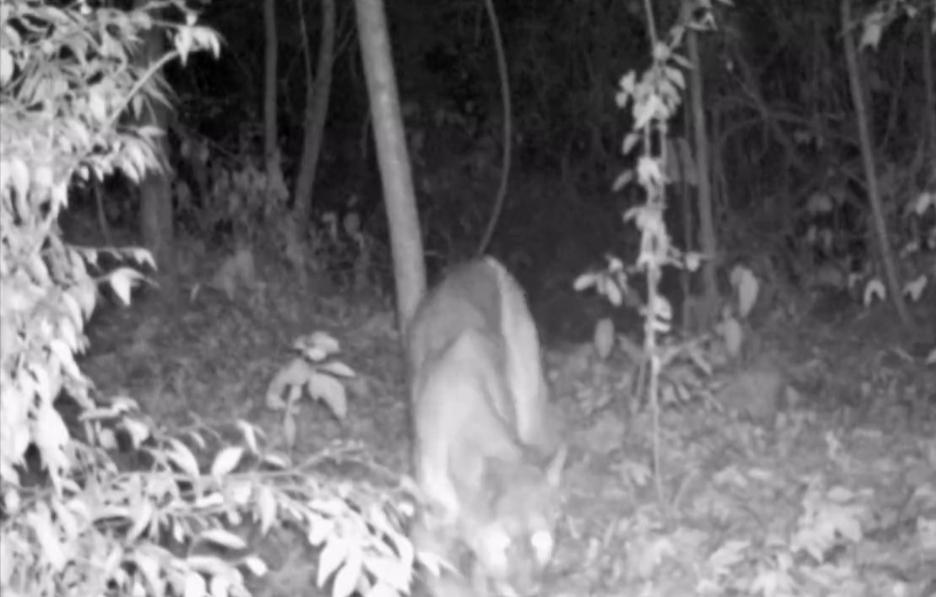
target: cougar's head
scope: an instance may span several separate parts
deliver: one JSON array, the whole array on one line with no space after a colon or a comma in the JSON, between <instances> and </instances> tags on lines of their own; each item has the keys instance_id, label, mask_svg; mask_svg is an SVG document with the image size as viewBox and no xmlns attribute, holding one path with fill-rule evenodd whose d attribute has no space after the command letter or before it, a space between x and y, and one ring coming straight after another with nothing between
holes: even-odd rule
<instances>
[{"instance_id":1,"label":"cougar's head","mask_svg":"<svg viewBox=\"0 0 936 597\"><path fill-rule=\"evenodd\" d=\"M492 460L488 462L479 498L480 502L472 509L477 516L466 517L466 522L471 519L471 528L464 529L465 540L474 557L473 584L483 583L492 586L494 594L505 597L529 595L538 591L543 572L552 559L555 543L555 530L561 511L559 479L566 452L562 449L545 469L526 463L521 464Z\"/></svg>"}]
</instances>

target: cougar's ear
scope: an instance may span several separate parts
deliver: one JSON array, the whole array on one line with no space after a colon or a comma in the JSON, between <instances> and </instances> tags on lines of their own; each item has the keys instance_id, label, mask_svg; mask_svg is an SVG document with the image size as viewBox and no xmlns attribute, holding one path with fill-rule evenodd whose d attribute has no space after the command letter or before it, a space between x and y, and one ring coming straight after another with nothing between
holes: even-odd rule
<instances>
[{"instance_id":1,"label":"cougar's ear","mask_svg":"<svg viewBox=\"0 0 936 597\"><path fill-rule=\"evenodd\" d=\"M558 448L546 466L545 471L547 480L551 486L558 488L561 482L562 473L568 453L568 448L567 444L563 443Z\"/></svg>"}]
</instances>

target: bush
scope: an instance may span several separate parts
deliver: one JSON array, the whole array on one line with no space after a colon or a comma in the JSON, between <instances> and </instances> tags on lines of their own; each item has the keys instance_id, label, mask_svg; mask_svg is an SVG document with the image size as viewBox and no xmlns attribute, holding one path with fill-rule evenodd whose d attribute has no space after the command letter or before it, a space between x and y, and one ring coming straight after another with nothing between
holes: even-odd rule
<instances>
[{"instance_id":1,"label":"bush","mask_svg":"<svg viewBox=\"0 0 936 597\"><path fill-rule=\"evenodd\" d=\"M147 2L134 9L95 8L84 2L57 4L23 0L0 4L0 295L0 494L0 592L12 596L133 594L237 595L247 593L241 570L218 555L218 550L199 551L196 546L246 547L245 539L222 530L225 525L251 524L263 532L286 520L303 531L309 544L322 548L317 581L320 586L331 578L333 595L378 587L386 594L407 589L412 561L411 549L386 510L387 492L360 487L348 492L315 469L328 454L300 468L265 450L259 430L242 423L238 443L206 441L213 436L203 426L170 435L145 422L129 398L99 403L74 357L88 346L83 329L95 307L98 284L108 284L125 303L142 274L128 266L105 272L98 266L103 250L69 246L56 226L75 178L100 180L117 171L135 182L160 165L152 142L162 131L131 125L152 102L166 102L166 86L158 74L161 65L199 49L219 50L215 33L203 28L181 0ZM133 59L149 33L171 36L173 50L147 66ZM106 253L138 265L154 265L147 251L106 249ZM77 405L78 416L62 419L63 394ZM238 560L256 574L266 570L258 558ZM218 451L213 458L196 455L210 447ZM123 466L117 467L117 447L124 448Z\"/></svg>"}]
</instances>

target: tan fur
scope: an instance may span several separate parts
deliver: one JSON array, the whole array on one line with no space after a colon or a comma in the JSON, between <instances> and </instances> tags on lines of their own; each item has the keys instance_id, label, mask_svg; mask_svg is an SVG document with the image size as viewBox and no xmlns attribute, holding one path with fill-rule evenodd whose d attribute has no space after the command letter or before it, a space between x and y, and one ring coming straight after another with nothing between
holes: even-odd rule
<instances>
[{"instance_id":1,"label":"tan fur","mask_svg":"<svg viewBox=\"0 0 936 597\"><path fill-rule=\"evenodd\" d=\"M406 333L413 416L415 478L428 504L413 542L446 551L443 556L460 558L465 548L473 561L472 585L477 592L512 593L512 584L530 585L551 557L553 528L557 515L557 492L564 451L555 451L556 437L542 373L539 340L520 286L495 259L477 259L452 270L423 300ZM455 591L451 586L430 588L437 595L443 595ZM541 461L555 453L553 460L544 468Z\"/></svg>"}]
</instances>

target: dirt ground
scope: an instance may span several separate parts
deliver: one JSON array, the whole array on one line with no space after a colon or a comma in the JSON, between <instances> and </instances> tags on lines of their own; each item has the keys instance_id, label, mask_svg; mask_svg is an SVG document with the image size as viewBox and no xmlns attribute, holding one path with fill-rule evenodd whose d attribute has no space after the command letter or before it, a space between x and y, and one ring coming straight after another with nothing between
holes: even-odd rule
<instances>
[{"instance_id":1,"label":"dirt ground","mask_svg":"<svg viewBox=\"0 0 936 597\"><path fill-rule=\"evenodd\" d=\"M548 595L651 595L657 597L695 595L933 595L936 572L936 368L923 364L924 350L901 338L886 307L865 311L849 305L833 321L820 313L766 323L758 332L759 345L757 361L715 373L700 393L667 403L659 416L633 395L635 367L620 350L602 361L588 343L550 339L545 358L572 451L565 473L566 506ZM301 288L289 274L259 266L263 286L232 298L197 281L208 279L213 259L204 259L204 270L185 278L175 301L146 289L128 309L105 303L88 328L92 348L81 363L105 397L123 393L135 397L152 419L165 426L186 424L194 413L213 424L248 419L277 437L283 414L267 409L263 400L270 380L291 358L290 344L299 335L325 330L341 342L342 358L358 375L349 385L348 415L341 421L322 403L305 402L298 417L296 453L310 454L336 442L358 442L390 471L408 471L409 434L401 355L391 302L377 293L351 295L311 282ZM757 404L759 411L724 407L720 400ZM918 317L936 327L933 306L921 308ZM297 594L317 594L308 583Z\"/></svg>"}]
</instances>

